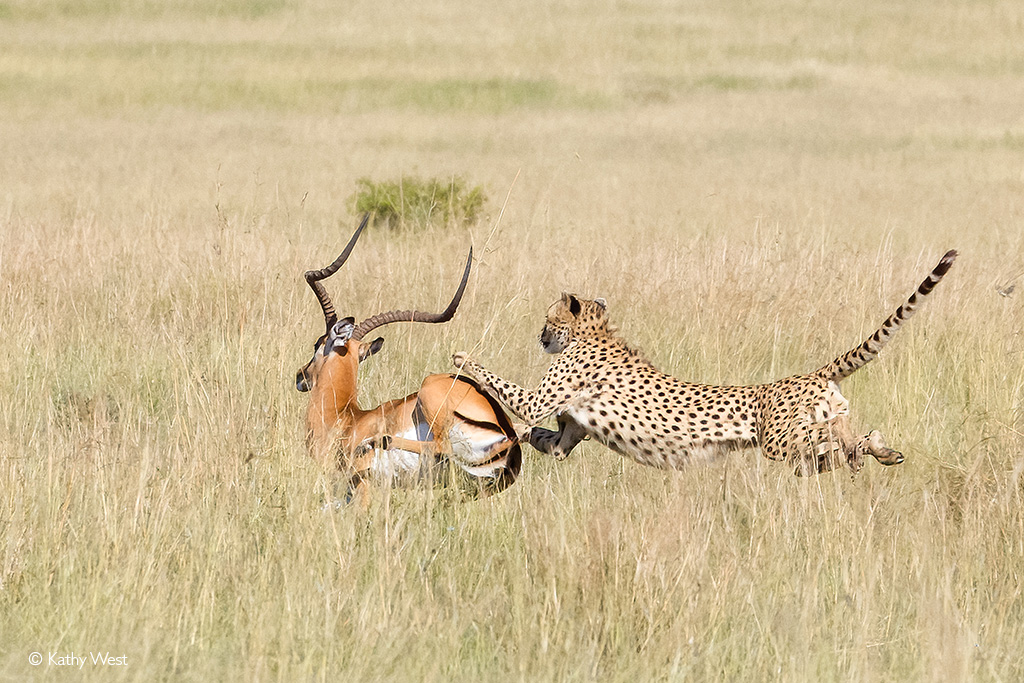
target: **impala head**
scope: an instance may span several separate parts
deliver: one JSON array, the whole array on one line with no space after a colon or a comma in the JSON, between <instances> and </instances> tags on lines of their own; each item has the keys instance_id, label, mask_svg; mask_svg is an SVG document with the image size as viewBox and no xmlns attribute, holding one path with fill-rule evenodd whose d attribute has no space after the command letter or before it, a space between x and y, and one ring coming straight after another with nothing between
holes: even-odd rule
<instances>
[{"instance_id":1,"label":"impala head","mask_svg":"<svg viewBox=\"0 0 1024 683\"><path fill-rule=\"evenodd\" d=\"M324 269L306 272L305 277L321 306L325 318L326 332L316 341L312 358L296 375L296 388L304 393L311 390L328 378L336 396L350 395L344 402L354 398L359 363L381 350L384 340L380 336L370 342L364 342L364 337L374 330L392 322L416 322L439 323L447 322L454 316L467 284L472 260L471 247L463 276L456 293L446 309L440 313L425 313L414 310L393 310L370 317L356 324L353 317L338 318L334 306L321 281L337 272L346 261L368 221L367 213L338 259Z\"/></svg>"},{"instance_id":2,"label":"impala head","mask_svg":"<svg viewBox=\"0 0 1024 683\"><path fill-rule=\"evenodd\" d=\"M326 365L331 365L330 370L326 370L333 377L338 377L340 373L351 378L354 383L359 363L382 349L384 340L379 337L367 344L352 338L355 327L355 320L351 317L346 317L333 323L326 333L315 342L313 355L310 361L298 371L296 378L296 388L301 392L311 391L317 377L324 373Z\"/></svg>"},{"instance_id":3,"label":"impala head","mask_svg":"<svg viewBox=\"0 0 1024 683\"><path fill-rule=\"evenodd\" d=\"M571 341L585 337L589 338L611 335L614 331L609 322L606 302L601 297L593 300L582 299L574 295L563 292L561 298L550 306L547 312L545 323L539 338L541 346L546 353L559 354Z\"/></svg>"}]
</instances>

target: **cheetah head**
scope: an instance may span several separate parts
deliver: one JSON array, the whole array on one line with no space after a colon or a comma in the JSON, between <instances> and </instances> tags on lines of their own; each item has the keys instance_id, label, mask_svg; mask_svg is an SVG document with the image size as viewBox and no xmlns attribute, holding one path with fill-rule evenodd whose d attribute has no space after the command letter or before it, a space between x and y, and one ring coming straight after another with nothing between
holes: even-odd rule
<instances>
[{"instance_id":1,"label":"cheetah head","mask_svg":"<svg viewBox=\"0 0 1024 683\"><path fill-rule=\"evenodd\" d=\"M540 335L540 344L546 353L555 354L560 353L568 344L577 339L610 335L611 331L607 313L607 305L604 299L599 298L592 300L581 299L571 294L563 293L560 299L550 306L547 313L545 324Z\"/></svg>"}]
</instances>

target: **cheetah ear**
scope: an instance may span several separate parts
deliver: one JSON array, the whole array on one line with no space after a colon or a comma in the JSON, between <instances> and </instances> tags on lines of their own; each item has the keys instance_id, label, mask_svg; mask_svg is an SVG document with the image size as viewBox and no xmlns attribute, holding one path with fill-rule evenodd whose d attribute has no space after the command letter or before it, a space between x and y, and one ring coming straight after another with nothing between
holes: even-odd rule
<instances>
[{"instance_id":1,"label":"cheetah ear","mask_svg":"<svg viewBox=\"0 0 1024 683\"><path fill-rule=\"evenodd\" d=\"M604 310L607 310L607 303L605 299L600 297L594 300L594 301L598 306Z\"/></svg>"},{"instance_id":2,"label":"cheetah ear","mask_svg":"<svg viewBox=\"0 0 1024 683\"><path fill-rule=\"evenodd\" d=\"M573 295L568 295L568 299L569 307L570 311L573 316L578 316L582 309L581 305L578 299Z\"/></svg>"}]
</instances>

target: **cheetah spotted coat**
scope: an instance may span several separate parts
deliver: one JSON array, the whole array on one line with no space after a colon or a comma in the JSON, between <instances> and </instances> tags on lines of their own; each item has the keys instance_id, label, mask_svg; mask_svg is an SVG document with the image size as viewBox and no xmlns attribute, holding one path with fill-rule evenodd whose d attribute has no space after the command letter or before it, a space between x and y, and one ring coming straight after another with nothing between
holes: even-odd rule
<instances>
[{"instance_id":1,"label":"cheetah spotted coat","mask_svg":"<svg viewBox=\"0 0 1024 683\"><path fill-rule=\"evenodd\" d=\"M691 461L741 448L758 447L768 459L793 463L797 475L825 472L845 464L857 473L867 452L884 465L899 464L904 456L887 447L879 431L856 438L850 426L848 401L841 395L838 382L871 361L901 325L914 314L922 299L928 296L953 263L957 253L950 250L908 300L868 340L814 372L754 386L718 386L688 383L661 372L613 332L604 299L586 300L566 293L549 308L540 341L546 351L558 355L534 391L529 391L490 372L461 352L454 355L454 363L526 423L523 434L537 450L563 458L583 439L589 437L642 464L679 469ZM558 431L535 426L553 414L557 419Z\"/></svg>"}]
</instances>

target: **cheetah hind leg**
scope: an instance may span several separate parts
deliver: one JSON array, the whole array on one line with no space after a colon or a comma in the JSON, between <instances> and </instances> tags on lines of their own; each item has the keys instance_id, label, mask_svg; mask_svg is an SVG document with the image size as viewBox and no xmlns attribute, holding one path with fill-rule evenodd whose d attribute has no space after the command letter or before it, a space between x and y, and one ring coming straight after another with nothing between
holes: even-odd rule
<instances>
[{"instance_id":1,"label":"cheetah hind leg","mask_svg":"<svg viewBox=\"0 0 1024 683\"><path fill-rule=\"evenodd\" d=\"M904 456L899 452L888 447L881 433L877 430L873 430L861 438L857 445L858 454L869 453L880 463L887 466L901 464L904 460Z\"/></svg>"},{"instance_id":2,"label":"cheetah hind leg","mask_svg":"<svg viewBox=\"0 0 1024 683\"><path fill-rule=\"evenodd\" d=\"M889 448L880 432L875 430L855 441L849 428L848 421L842 418L830 424L821 424L816 438L811 442L810 457L805 457L798 465L795 473L799 476L818 474L833 470L845 460L853 475L857 474L863 466L865 454L869 454L883 465L890 466L902 463L904 459L902 453Z\"/></svg>"},{"instance_id":3,"label":"cheetah hind leg","mask_svg":"<svg viewBox=\"0 0 1024 683\"><path fill-rule=\"evenodd\" d=\"M804 425L802 430L805 444L794 471L797 476L810 476L831 471L846 464L855 476L863 467L863 451L854 437L847 415L841 415L830 420Z\"/></svg>"},{"instance_id":4,"label":"cheetah hind leg","mask_svg":"<svg viewBox=\"0 0 1024 683\"><path fill-rule=\"evenodd\" d=\"M833 435L825 433L820 439L813 440L809 443L809 447L803 456L798 459L794 472L798 477L811 476L831 471L842 465L845 461L855 473L859 471L861 463L860 458L851 455L851 451L843 447L841 441Z\"/></svg>"}]
</instances>

